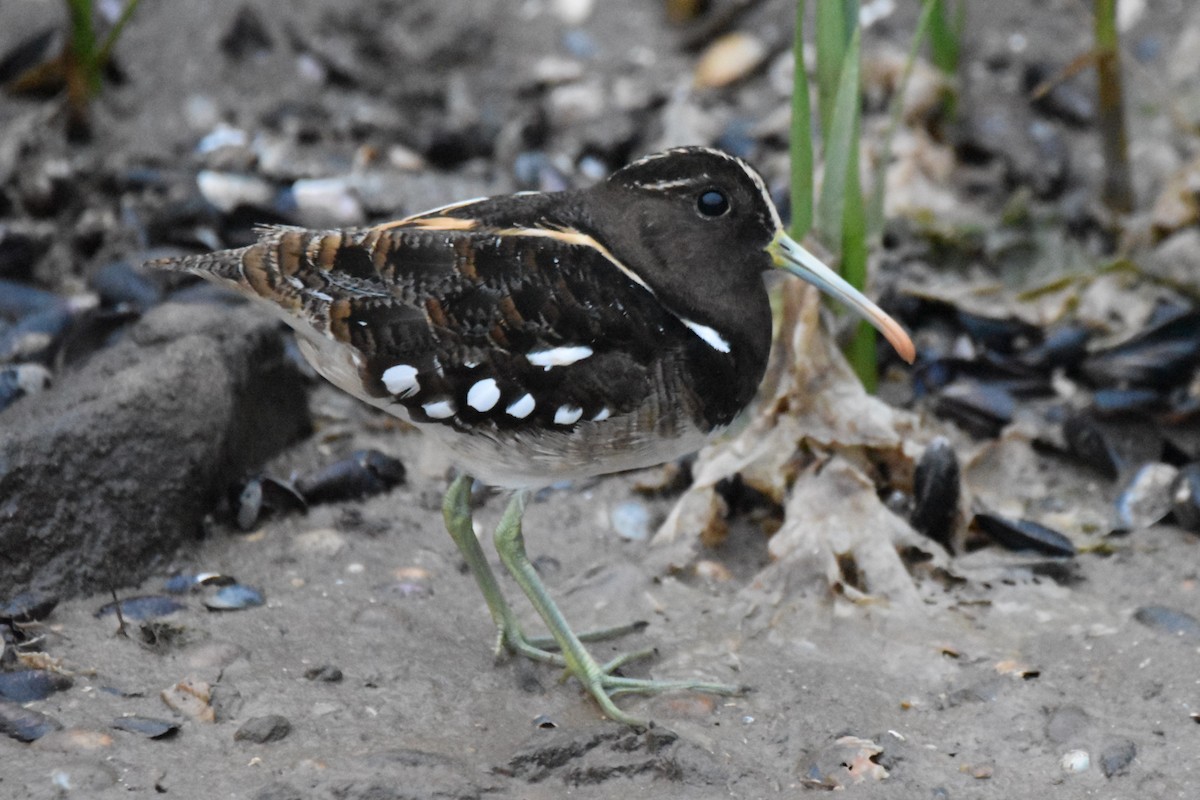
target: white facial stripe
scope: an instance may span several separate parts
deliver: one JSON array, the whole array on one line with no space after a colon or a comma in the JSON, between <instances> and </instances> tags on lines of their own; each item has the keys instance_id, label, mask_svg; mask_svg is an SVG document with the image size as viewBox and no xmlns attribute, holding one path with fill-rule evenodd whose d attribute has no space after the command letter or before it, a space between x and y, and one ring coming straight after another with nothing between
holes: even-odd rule
<instances>
[{"instance_id":1,"label":"white facial stripe","mask_svg":"<svg viewBox=\"0 0 1200 800\"><path fill-rule=\"evenodd\" d=\"M582 416L582 408L576 406L564 405L558 408L554 417L554 423L561 425L571 425L577 422Z\"/></svg>"},{"instance_id":2,"label":"white facial stripe","mask_svg":"<svg viewBox=\"0 0 1200 800\"><path fill-rule=\"evenodd\" d=\"M592 355L594 350L583 344L582 346L564 346L530 353L525 356L531 364L547 369L558 366L569 366Z\"/></svg>"},{"instance_id":3,"label":"white facial stripe","mask_svg":"<svg viewBox=\"0 0 1200 800\"><path fill-rule=\"evenodd\" d=\"M422 407L428 417L435 419L446 419L454 416L456 408L451 400L443 400L424 404Z\"/></svg>"},{"instance_id":4,"label":"white facial stripe","mask_svg":"<svg viewBox=\"0 0 1200 800\"><path fill-rule=\"evenodd\" d=\"M496 382L492 377L476 382L469 390L467 396L467 404L480 413L490 411L500 399L500 392Z\"/></svg>"},{"instance_id":5,"label":"white facial stripe","mask_svg":"<svg viewBox=\"0 0 1200 800\"><path fill-rule=\"evenodd\" d=\"M402 398L420 392L420 386L418 378L418 371L415 367L403 364L391 367L384 371L381 377L386 388L389 392Z\"/></svg>"},{"instance_id":6,"label":"white facial stripe","mask_svg":"<svg viewBox=\"0 0 1200 800\"><path fill-rule=\"evenodd\" d=\"M696 180L693 178L685 178L683 179L671 180L648 183L634 183L638 188L653 191L658 191L689 186L695 184Z\"/></svg>"},{"instance_id":7,"label":"white facial stripe","mask_svg":"<svg viewBox=\"0 0 1200 800\"><path fill-rule=\"evenodd\" d=\"M679 316L680 321L695 333L710 346L719 352L726 353L730 353L730 345L728 341L712 328Z\"/></svg>"},{"instance_id":8,"label":"white facial stripe","mask_svg":"<svg viewBox=\"0 0 1200 800\"><path fill-rule=\"evenodd\" d=\"M732 162L742 168L762 195L771 215L773 223L777 231L783 229L782 221L766 186L759 173L743 160L722 151L710 148L674 148L661 152L648 155L634 162L630 166L645 164L655 160L677 154L702 150L710 154ZM671 181L663 181L663 188L669 188ZM649 185L638 184L649 189Z\"/></svg>"},{"instance_id":9,"label":"white facial stripe","mask_svg":"<svg viewBox=\"0 0 1200 800\"><path fill-rule=\"evenodd\" d=\"M523 419L529 416L533 411L536 404L534 399L531 394L527 393L508 406L505 410L507 414L517 419Z\"/></svg>"}]
</instances>

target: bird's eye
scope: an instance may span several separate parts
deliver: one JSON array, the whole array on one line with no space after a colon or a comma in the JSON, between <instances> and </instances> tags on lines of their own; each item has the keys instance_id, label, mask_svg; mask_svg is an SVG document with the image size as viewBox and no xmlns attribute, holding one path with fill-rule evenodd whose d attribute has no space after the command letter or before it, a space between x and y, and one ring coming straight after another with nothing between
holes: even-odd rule
<instances>
[{"instance_id":1,"label":"bird's eye","mask_svg":"<svg viewBox=\"0 0 1200 800\"><path fill-rule=\"evenodd\" d=\"M730 208L730 204L725 194L719 190L710 188L701 193L697 199L697 210L702 216L712 218L719 217L727 213Z\"/></svg>"}]
</instances>

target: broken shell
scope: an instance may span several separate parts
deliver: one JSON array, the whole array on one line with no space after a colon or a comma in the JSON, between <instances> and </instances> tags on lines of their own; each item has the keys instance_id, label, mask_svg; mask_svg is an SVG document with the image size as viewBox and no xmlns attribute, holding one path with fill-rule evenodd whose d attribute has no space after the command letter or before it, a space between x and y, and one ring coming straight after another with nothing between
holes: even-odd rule
<instances>
[{"instance_id":1,"label":"broken shell","mask_svg":"<svg viewBox=\"0 0 1200 800\"><path fill-rule=\"evenodd\" d=\"M180 725L174 722L146 716L130 715L117 718L111 724L111 728L137 734L150 739L168 738L178 732Z\"/></svg>"},{"instance_id":2,"label":"broken shell","mask_svg":"<svg viewBox=\"0 0 1200 800\"><path fill-rule=\"evenodd\" d=\"M375 450L361 450L353 453L347 458L329 465L311 474L299 477L295 482L296 491L309 503L335 502L346 499L355 499L384 492L403 482L405 478L405 467L400 461Z\"/></svg>"},{"instance_id":3,"label":"broken shell","mask_svg":"<svg viewBox=\"0 0 1200 800\"><path fill-rule=\"evenodd\" d=\"M98 618L115 614L119 607L121 617L126 620L143 621L169 615L186 608L184 604L170 597L159 595L148 595L128 598L115 603L109 603L101 607L94 615Z\"/></svg>"},{"instance_id":4,"label":"broken shell","mask_svg":"<svg viewBox=\"0 0 1200 800\"><path fill-rule=\"evenodd\" d=\"M227 611L240 610L265 605L265 599L261 591L251 586L239 584L233 584L222 587L210 597L203 601L206 608L212 611Z\"/></svg>"},{"instance_id":5,"label":"broken shell","mask_svg":"<svg viewBox=\"0 0 1200 800\"><path fill-rule=\"evenodd\" d=\"M52 377L50 371L39 364L18 364L0 368L0 412L23 397L40 393L50 384Z\"/></svg>"},{"instance_id":6,"label":"broken shell","mask_svg":"<svg viewBox=\"0 0 1200 800\"><path fill-rule=\"evenodd\" d=\"M975 516L974 521L989 538L1007 549L1014 550L1033 550L1053 556L1073 557L1076 553L1073 543L1064 535L1038 523L1024 519L1015 520L988 513L982 513Z\"/></svg>"},{"instance_id":7,"label":"broken shell","mask_svg":"<svg viewBox=\"0 0 1200 800\"><path fill-rule=\"evenodd\" d=\"M1172 510L1172 490L1178 475L1178 470L1169 464L1152 463L1143 465L1137 472L1127 486L1118 496L1115 503L1118 523L1123 530L1134 530L1148 527L1164 519Z\"/></svg>"}]
</instances>

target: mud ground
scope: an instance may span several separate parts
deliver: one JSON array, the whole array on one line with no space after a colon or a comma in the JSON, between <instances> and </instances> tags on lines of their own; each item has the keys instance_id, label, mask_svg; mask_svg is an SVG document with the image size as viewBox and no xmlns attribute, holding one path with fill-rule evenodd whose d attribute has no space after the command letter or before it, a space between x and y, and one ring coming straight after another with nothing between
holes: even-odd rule
<instances>
[{"instance_id":1,"label":"mud ground","mask_svg":"<svg viewBox=\"0 0 1200 800\"><path fill-rule=\"evenodd\" d=\"M1141 530L1053 569L981 550L960 565L976 578L925 593L924 606L912 611L846 601L822 592L797 593L769 609L750 590L767 557L761 534L749 523L736 524L729 542L704 556L728 568L726 580L652 569L654 544L621 538L612 530L611 511L632 499L663 520L672 498L644 499L631 491L640 476L618 476L543 493L525 516L529 550L576 629L647 619L646 631L593 648L600 658L653 645L659 656L629 668L629 675L704 676L752 687L744 697L676 696L620 700L623 707L657 721L654 730L637 734L604 720L573 683L559 684L553 669L492 656L493 632L484 606L439 520L446 467L416 434L398 432L377 414L319 387L310 398L319 432L267 465L277 475L311 468L357 447L376 447L406 462L410 478L388 494L272 519L247 534L219 521L164 564L163 574L120 594L157 593L172 568L224 572L265 592L265 607L215 614L190 597L155 646L118 633L114 618L93 616L108 595L69 599L47 621L47 650L74 674L74 686L34 705L70 728L30 746L0 737L0 798L167 796L182 798L462 798L769 797L802 795L813 764L840 763L827 749L843 735L873 741L883 770L845 790L862 798L1192 798L1200 792L1199 639L1147 627L1133 617L1138 608L1157 606L1196 611L1200 537L1165 525ZM303 104L318 90L296 82L294 63L277 54L239 67L215 66L211 54L240 3L143 4L119 50L130 81L99 109L95 149L128 163L186 154L201 133L189 127L182 106L198 94L243 122L286 97ZM558 48L564 25L536 3L355 3L337 4L344 23L394 14L434 83L448 61L461 64L474 98L496 94L495 113L516 113L523 99L510 83L537 54ZM591 29L606 54L633 52L622 68L634 73L652 52L661 84L686 83L693 60L650 3L597 4ZM1098 508L1109 502L1112 488L1077 466L1039 453L1033 476L1068 506ZM513 189L505 176L468 170L411 185L398 211L413 211L473 194ZM319 42L331 24L321 3L257 3L280 42L288 25ZM159 693L187 679L212 686L213 723L170 712ZM109 729L112 719L129 713L177 720L179 732L159 741ZM248 719L285 716L291 732L278 741L256 743L234 737ZM1055 49L1075 10L1053 9L1049 22L1021 28L1038 47ZM50 4L13 0L30 20L54 15ZM484 536L503 506L493 497L477 515ZM1082 749L1091 768L1068 773L1062 759ZM990 18L979 38L1014 21ZM343 676L330 682L311 671L328 666Z\"/></svg>"}]
</instances>

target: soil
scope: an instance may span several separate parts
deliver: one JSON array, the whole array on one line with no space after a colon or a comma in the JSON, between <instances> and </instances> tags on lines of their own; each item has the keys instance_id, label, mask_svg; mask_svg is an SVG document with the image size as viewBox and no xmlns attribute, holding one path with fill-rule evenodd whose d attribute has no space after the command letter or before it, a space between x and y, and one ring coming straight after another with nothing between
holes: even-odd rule
<instances>
[{"instance_id":1,"label":"soil","mask_svg":"<svg viewBox=\"0 0 1200 800\"><path fill-rule=\"evenodd\" d=\"M634 485L659 478L657 470L548 489L529 506L525 527L531 555L577 631L645 619L646 630L592 647L599 659L651 646L656 656L626 668L631 676L706 677L751 687L743 697L684 694L618 702L656 725L638 732L605 720L577 687L547 667L493 654L494 634L485 606L440 520L447 465L423 438L323 385L312 386L309 403L316 431L263 465L274 476L310 471L354 450L374 447L405 462L408 479L386 494L271 517L244 533L215 501L202 535L152 561L153 578L119 589L121 597L158 594L174 570L220 572L262 590L267 604L239 611L208 612L197 595L182 598L187 608L152 624L95 615L112 597L106 591L67 599L44 621L45 651L72 675L74 686L28 705L67 726L30 745L0 736L0 798L167 796L182 798L555 798L796 796L823 780L863 798L1196 797L1200 792L1200 633L1184 624L1172 629L1145 609L1197 613L1200 536L1167 524L1137 530L1065 561L982 549L953 560L953 577L921 577L920 603L854 602L828 588L794 588L768 605L759 591L769 557L761 529L749 517L736 520L725 543L699 553L710 568L665 570L650 538L613 525L613 510L634 505L654 525L667 518L676 495L646 497ZM789 42L790 3L754 2L734 23L763 41L771 57L732 89L687 94L698 55L688 43L698 28L670 26L658 3L515 0L484 4L463 0L211 1L141 5L116 49L124 79L95 105L93 140L73 146L49 129L39 142L25 135L16 170L71 158L117 171L144 167L191 176L204 162L195 147L218 123L299 142L273 179L354 175L364 221L399 215L480 194L546 187L590 157L608 166L644 151L750 130L779 109L777 64ZM1086 12L1076 4L1021 3L971 11L964 76L999 56L1061 65L1087 48ZM96 180L75 188L74 205L109 217L103 242L85 255L63 217L43 216L71 246L53 245L29 280L59 291L76 291L105 260L152 255L122 223L110 186ZM1042 493L1067 515L1106 516L1117 487L1079 463L1028 448L1008 479L1014 495ZM1150 2L1130 40L1168 52L1200 26L1200 16L1184 2ZM946 189L984 214L996 211L1012 177L973 164ZM0 51L59 16L57 4L10 0L0 12ZM1066 127L1071 192L1094 194L1100 182L1092 131ZM59 125L44 102L0 97L0 142L33 124ZM237 58L225 40L244 8L255 9L269 40ZM905 48L914 14L906 7L873 28L866 48ZM179 731L156 740L109 728L113 719L132 714L172 720ZM1140 197L1152 197L1176 161L1137 150ZM160 696L185 681L210 698L195 714L171 712ZM776 186L783 150L770 133L758 133L764 170ZM1131 124L1135 137L1160 125L1163 111L1135 101ZM486 539L504 504L483 495L476 523ZM346 209L302 208L297 221L318 225ZM150 246L193 244L204 236L152 235ZM524 153L550 154L528 179ZM234 150L226 171L258 170ZM411 151L423 157L423 168L398 167ZM1133 69L1134 95L1148 80ZM563 20L591 8L579 24Z\"/></svg>"}]
</instances>

